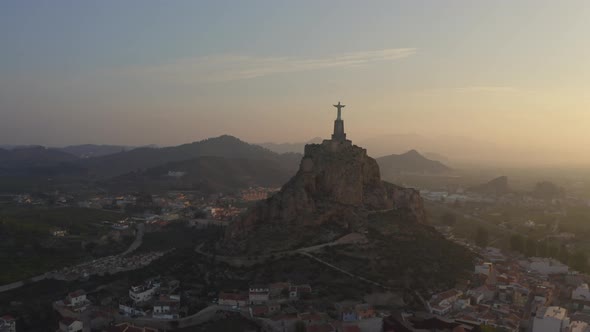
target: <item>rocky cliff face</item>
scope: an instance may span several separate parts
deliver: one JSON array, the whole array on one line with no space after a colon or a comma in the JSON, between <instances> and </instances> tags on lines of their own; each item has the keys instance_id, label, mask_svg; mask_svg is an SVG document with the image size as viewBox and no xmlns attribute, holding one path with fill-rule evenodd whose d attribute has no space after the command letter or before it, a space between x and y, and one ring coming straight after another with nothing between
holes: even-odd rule
<instances>
[{"instance_id":1,"label":"rocky cliff face","mask_svg":"<svg viewBox=\"0 0 590 332\"><path fill-rule=\"evenodd\" d=\"M353 145L348 141L325 140L322 144L313 144L307 145L297 173L277 194L258 204L227 229L225 245L233 251L268 251L285 249L296 246L312 245L318 242L325 242L351 231L362 231L366 225L368 212L378 210L402 209L414 222L421 223L425 221L422 199L416 190L401 187L381 181L379 167L374 159L368 156L365 149Z\"/></svg>"}]
</instances>

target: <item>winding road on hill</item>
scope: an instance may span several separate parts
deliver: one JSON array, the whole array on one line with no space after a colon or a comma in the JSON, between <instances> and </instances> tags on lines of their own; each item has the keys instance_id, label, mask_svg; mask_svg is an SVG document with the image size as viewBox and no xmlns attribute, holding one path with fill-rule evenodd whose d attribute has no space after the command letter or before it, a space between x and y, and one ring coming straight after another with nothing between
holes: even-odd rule
<instances>
[{"instance_id":1,"label":"winding road on hill","mask_svg":"<svg viewBox=\"0 0 590 332\"><path fill-rule=\"evenodd\" d=\"M377 286L386 290L395 290L392 288L384 285L380 283L350 272L336 266L322 259L312 255L312 253L326 247L330 246L357 243L366 241L365 237L357 233L358 236L350 236L354 234L349 234L334 241L317 245L286 251L279 252L263 255L259 255L254 258L242 256L223 256L215 255L202 251L203 244L196 247L195 251L200 254L209 257L214 257L218 260L234 266L249 266L264 262L266 259L273 258L278 258L290 255L299 254L306 256L331 269L361 281Z\"/></svg>"}]
</instances>

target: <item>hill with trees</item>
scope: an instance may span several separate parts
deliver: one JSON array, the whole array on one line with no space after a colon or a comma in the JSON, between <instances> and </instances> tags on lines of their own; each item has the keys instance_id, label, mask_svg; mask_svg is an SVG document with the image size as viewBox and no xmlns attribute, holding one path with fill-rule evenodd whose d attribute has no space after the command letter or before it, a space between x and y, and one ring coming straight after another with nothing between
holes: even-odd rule
<instances>
[{"instance_id":1,"label":"hill with trees","mask_svg":"<svg viewBox=\"0 0 590 332\"><path fill-rule=\"evenodd\" d=\"M205 192L226 192L254 186L273 187L281 187L293 174L276 161L272 160L249 159L243 158L229 158L210 156L205 156L194 159L176 162L172 162L137 172L132 172L112 178L106 182L107 187L116 191L124 190L131 191L189 190L197 190Z\"/></svg>"},{"instance_id":2,"label":"hill with trees","mask_svg":"<svg viewBox=\"0 0 590 332\"><path fill-rule=\"evenodd\" d=\"M84 160L80 163L89 170L89 174L101 177L113 177L135 171L145 170L168 163L189 160L205 156L273 161L287 170L295 170L302 155L294 154L278 154L262 147L244 142L233 136L225 135L218 137L206 139L201 141L170 147L160 148L144 147L96 158Z\"/></svg>"}]
</instances>

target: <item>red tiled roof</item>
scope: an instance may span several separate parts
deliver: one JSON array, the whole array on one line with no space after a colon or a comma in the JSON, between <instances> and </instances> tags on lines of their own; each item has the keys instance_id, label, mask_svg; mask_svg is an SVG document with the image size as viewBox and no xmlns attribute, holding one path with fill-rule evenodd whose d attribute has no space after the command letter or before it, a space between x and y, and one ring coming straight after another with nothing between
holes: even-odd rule
<instances>
[{"instance_id":1,"label":"red tiled roof","mask_svg":"<svg viewBox=\"0 0 590 332\"><path fill-rule=\"evenodd\" d=\"M84 295L85 295L85 291L80 289L78 290L77 290L68 294L68 297L72 298L77 297Z\"/></svg>"},{"instance_id":2,"label":"red tiled roof","mask_svg":"<svg viewBox=\"0 0 590 332\"><path fill-rule=\"evenodd\" d=\"M343 332L359 332L361 331L359 327L360 326L354 325L345 325L347 326L343 326Z\"/></svg>"},{"instance_id":3,"label":"red tiled roof","mask_svg":"<svg viewBox=\"0 0 590 332\"><path fill-rule=\"evenodd\" d=\"M281 314L283 315L276 316L271 319L275 321L288 320L299 320L299 317L296 315L298 314Z\"/></svg>"},{"instance_id":4,"label":"red tiled roof","mask_svg":"<svg viewBox=\"0 0 590 332\"><path fill-rule=\"evenodd\" d=\"M248 294L246 293L241 293L225 292L221 292L219 295L219 299L229 300L242 301L248 300Z\"/></svg>"},{"instance_id":5,"label":"red tiled roof","mask_svg":"<svg viewBox=\"0 0 590 332\"><path fill-rule=\"evenodd\" d=\"M263 315L269 312L269 310L267 306L263 305L259 306L253 306L252 309L252 314L256 316L259 315Z\"/></svg>"},{"instance_id":6,"label":"red tiled roof","mask_svg":"<svg viewBox=\"0 0 590 332\"><path fill-rule=\"evenodd\" d=\"M131 326L130 326L125 330L123 331L126 332L144 332L144 329L142 328Z\"/></svg>"},{"instance_id":7,"label":"red tiled roof","mask_svg":"<svg viewBox=\"0 0 590 332\"><path fill-rule=\"evenodd\" d=\"M288 282L278 282L276 283L270 284L269 288L270 287L272 289L285 289L290 287L292 285Z\"/></svg>"},{"instance_id":8,"label":"red tiled roof","mask_svg":"<svg viewBox=\"0 0 590 332\"><path fill-rule=\"evenodd\" d=\"M313 325L307 326L306 331L307 332L331 332L335 331L334 327L330 324L321 324L319 325Z\"/></svg>"},{"instance_id":9,"label":"red tiled roof","mask_svg":"<svg viewBox=\"0 0 590 332\"><path fill-rule=\"evenodd\" d=\"M158 332L158 330L156 329L144 327L145 328L135 326L125 322L126 323L121 323L108 329L108 332Z\"/></svg>"},{"instance_id":10,"label":"red tiled roof","mask_svg":"<svg viewBox=\"0 0 590 332\"><path fill-rule=\"evenodd\" d=\"M303 313L299 315L299 316L301 320L314 321L320 321L324 320L322 316L316 313Z\"/></svg>"}]
</instances>

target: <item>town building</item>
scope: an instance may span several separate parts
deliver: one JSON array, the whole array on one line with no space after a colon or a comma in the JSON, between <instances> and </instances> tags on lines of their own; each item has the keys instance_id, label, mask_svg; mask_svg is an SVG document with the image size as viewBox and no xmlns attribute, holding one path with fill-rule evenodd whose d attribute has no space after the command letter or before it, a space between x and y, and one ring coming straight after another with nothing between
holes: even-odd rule
<instances>
[{"instance_id":1,"label":"town building","mask_svg":"<svg viewBox=\"0 0 590 332\"><path fill-rule=\"evenodd\" d=\"M129 291L129 297L136 303L145 302L151 300L161 285L160 281L156 278L157 279L151 279L147 280L141 285L132 286Z\"/></svg>"},{"instance_id":2,"label":"town building","mask_svg":"<svg viewBox=\"0 0 590 332\"><path fill-rule=\"evenodd\" d=\"M269 301L270 297L270 288L266 285L252 285L249 289L249 303L252 304L263 304Z\"/></svg>"},{"instance_id":3,"label":"town building","mask_svg":"<svg viewBox=\"0 0 590 332\"><path fill-rule=\"evenodd\" d=\"M561 274L567 274L569 270L568 266L556 260L551 258L547 258L533 257L528 260L523 262L524 267L531 271L538 273L542 275Z\"/></svg>"},{"instance_id":4,"label":"town building","mask_svg":"<svg viewBox=\"0 0 590 332\"><path fill-rule=\"evenodd\" d=\"M154 303L152 317L158 319L175 319L179 318L180 296L178 295L166 295L162 296Z\"/></svg>"},{"instance_id":5,"label":"town building","mask_svg":"<svg viewBox=\"0 0 590 332\"><path fill-rule=\"evenodd\" d=\"M452 289L438 294L433 295L429 301L427 302L430 313L437 315L443 316L451 312L455 303L463 293L461 290Z\"/></svg>"},{"instance_id":6,"label":"town building","mask_svg":"<svg viewBox=\"0 0 590 332\"><path fill-rule=\"evenodd\" d=\"M80 289L76 291L69 293L63 303L67 307L71 310L75 312L81 312L85 311L90 304L90 302L87 298L85 291Z\"/></svg>"},{"instance_id":7,"label":"town building","mask_svg":"<svg viewBox=\"0 0 590 332\"><path fill-rule=\"evenodd\" d=\"M221 305L236 307L243 307L247 305L249 300L249 294L245 292L220 292L218 299L218 304Z\"/></svg>"},{"instance_id":8,"label":"town building","mask_svg":"<svg viewBox=\"0 0 590 332\"><path fill-rule=\"evenodd\" d=\"M72 318L66 317L59 321L59 332L79 332L83 331L83 322L74 319Z\"/></svg>"},{"instance_id":9,"label":"town building","mask_svg":"<svg viewBox=\"0 0 590 332\"><path fill-rule=\"evenodd\" d=\"M533 321L532 332L565 332L570 323L569 318L567 315L567 311L565 308L554 306L549 307L542 307L538 309Z\"/></svg>"},{"instance_id":10,"label":"town building","mask_svg":"<svg viewBox=\"0 0 590 332\"><path fill-rule=\"evenodd\" d=\"M583 283L574 289L572 291L571 299L577 309L582 310L590 310L590 291L589 287L587 283Z\"/></svg>"},{"instance_id":11,"label":"town building","mask_svg":"<svg viewBox=\"0 0 590 332\"><path fill-rule=\"evenodd\" d=\"M568 328L568 332L588 332L590 331L590 327L588 323L587 322L579 321L572 321L569 326Z\"/></svg>"}]
</instances>

